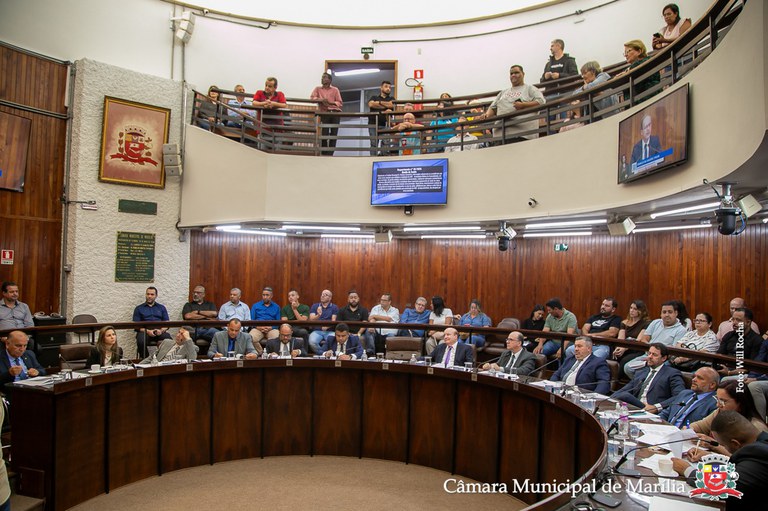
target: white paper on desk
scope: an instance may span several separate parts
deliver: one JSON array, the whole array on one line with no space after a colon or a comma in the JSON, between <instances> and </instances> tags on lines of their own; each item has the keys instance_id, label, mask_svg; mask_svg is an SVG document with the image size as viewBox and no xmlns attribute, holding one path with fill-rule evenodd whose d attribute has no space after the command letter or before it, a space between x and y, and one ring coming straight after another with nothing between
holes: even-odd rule
<instances>
[{"instance_id":1,"label":"white paper on desk","mask_svg":"<svg viewBox=\"0 0 768 511\"><path fill-rule=\"evenodd\" d=\"M654 454L635 463L639 466L645 467L655 471L659 471L659 460L665 459L670 460L673 456L672 452L667 454Z\"/></svg>"},{"instance_id":2,"label":"white paper on desk","mask_svg":"<svg viewBox=\"0 0 768 511\"><path fill-rule=\"evenodd\" d=\"M650 420L656 422L661 422L661 418L654 414L647 412L630 412L629 417L630 421L639 420Z\"/></svg>"},{"instance_id":3,"label":"white paper on desk","mask_svg":"<svg viewBox=\"0 0 768 511\"><path fill-rule=\"evenodd\" d=\"M651 498L649 507L649 511L712 511L712 507L702 505L691 502L690 500L684 501L657 496Z\"/></svg>"},{"instance_id":4,"label":"white paper on desk","mask_svg":"<svg viewBox=\"0 0 768 511\"><path fill-rule=\"evenodd\" d=\"M53 380L50 376L39 376L17 381L13 382L19 385L33 387L39 387L46 386L52 384Z\"/></svg>"}]
</instances>

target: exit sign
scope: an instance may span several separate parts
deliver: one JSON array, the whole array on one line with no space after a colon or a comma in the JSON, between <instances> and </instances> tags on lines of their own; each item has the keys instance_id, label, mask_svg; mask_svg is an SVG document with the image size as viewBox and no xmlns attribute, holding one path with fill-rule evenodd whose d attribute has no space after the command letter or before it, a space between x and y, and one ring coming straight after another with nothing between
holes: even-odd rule
<instances>
[{"instance_id":1,"label":"exit sign","mask_svg":"<svg viewBox=\"0 0 768 511\"><path fill-rule=\"evenodd\" d=\"M361 54L373 54L374 52L374 48L372 47L362 47L361 50Z\"/></svg>"},{"instance_id":2,"label":"exit sign","mask_svg":"<svg viewBox=\"0 0 768 511\"><path fill-rule=\"evenodd\" d=\"M557 252L563 251L567 251L568 249L568 245L564 243L556 243L558 244L554 244L554 250Z\"/></svg>"}]
</instances>

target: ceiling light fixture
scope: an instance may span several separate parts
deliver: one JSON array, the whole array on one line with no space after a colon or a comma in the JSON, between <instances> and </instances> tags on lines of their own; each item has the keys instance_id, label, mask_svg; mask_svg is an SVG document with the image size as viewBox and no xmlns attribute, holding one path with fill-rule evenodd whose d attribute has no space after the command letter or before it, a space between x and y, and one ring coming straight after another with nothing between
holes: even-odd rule
<instances>
[{"instance_id":1,"label":"ceiling light fixture","mask_svg":"<svg viewBox=\"0 0 768 511\"><path fill-rule=\"evenodd\" d=\"M419 239L475 239L479 240L488 238L484 235L479 234L475 235L465 234L460 234L458 235L422 235Z\"/></svg>"},{"instance_id":2,"label":"ceiling light fixture","mask_svg":"<svg viewBox=\"0 0 768 511\"><path fill-rule=\"evenodd\" d=\"M408 227L403 227L403 232L427 232L450 231L479 231L483 229L478 225L473 226L430 226Z\"/></svg>"},{"instance_id":3,"label":"ceiling light fixture","mask_svg":"<svg viewBox=\"0 0 768 511\"><path fill-rule=\"evenodd\" d=\"M329 233L327 234L321 234L320 238L335 238L360 239L364 239L375 240L375 234L357 234Z\"/></svg>"},{"instance_id":4,"label":"ceiling light fixture","mask_svg":"<svg viewBox=\"0 0 768 511\"><path fill-rule=\"evenodd\" d=\"M342 226L332 226L310 225L283 224L281 230L290 230L313 231L352 231L357 232L361 230L360 227Z\"/></svg>"},{"instance_id":5,"label":"ceiling light fixture","mask_svg":"<svg viewBox=\"0 0 768 511\"><path fill-rule=\"evenodd\" d=\"M700 211L706 209L711 209L716 208L720 206L720 202L711 202L713 203L702 204L694 206L690 206L667 211L657 212L650 215L651 219L655 219L659 217L672 215L679 214L683 214Z\"/></svg>"},{"instance_id":6,"label":"ceiling light fixture","mask_svg":"<svg viewBox=\"0 0 768 511\"><path fill-rule=\"evenodd\" d=\"M286 237L288 233L271 230L247 229L238 228L226 229L220 229L220 231L233 233L244 234L253 234L270 236L281 237Z\"/></svg>"},{"instance_id":7,"label":"ceiling light fixture","mask_svg":"<svg viewBox=\"0 0 768 511\"><path fill-rule=\"evenodd\" d=\"M713 226L708 222L703 224L682 225L674 226L657 227L641 228L636 228L633 232L633 234L637 233L650 232L671 231L676 230L683 230L694 229L709 228Z\"/></svg>"},{"instance_id":8,"label":"ceiling light fixture","mask_svg":"<svg viewBox=\"0 0 768 511\"><path fill-rule=\"evenodd\" d=\"M524 229L544 229L553 228L570 227L581 226L600 225L607 224L607 219L588 219L586 220L560 221L551 222L535 223L526 224Z\"/></svg>"},{"instance_id":9,"label":"ceiling light fixture","mask_svg":"<svg viewBox=\"0 0 768 511\"><path fill-rule=\"evenodd\" d=\"M218 231L225 231L230 232L232 231L241 229L241 226L238 224L233 224L229 225L219 225L214 228Z\"/></svg>"},{"instance_id":10,"label":"ceiling light fixture","mask_svg":"<svg viewBox=\"0 0 768 511\"><path fill-rule=\"evenodd\" d=\"M593 234L591 230L586 231L553 231L547 232L525 233L523 235L524 238L533 238L556 237L581 236L590 236Z\"/></svg>"},{"instance_id":11,"label":"ceiling light fixture","mask_svg":"<svg viewBox=\"0 0 768 511\"><path fill-rule=\"evenodd\" d=\"M363 68L359 69L355 69L343 71L339 71L335 72L335 76L338 77L351 76L367 74L371 74L380 72L380 68Z\"/></svg>"}]
</instances>

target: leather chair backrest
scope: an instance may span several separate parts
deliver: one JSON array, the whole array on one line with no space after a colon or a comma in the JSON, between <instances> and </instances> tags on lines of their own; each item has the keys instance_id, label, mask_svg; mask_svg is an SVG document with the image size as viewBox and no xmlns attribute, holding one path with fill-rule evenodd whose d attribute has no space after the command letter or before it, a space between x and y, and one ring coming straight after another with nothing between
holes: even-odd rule
<instances>
[{"instance_id":1,"label":"leather chair backrest","mask_svg":"<svg viewBox=\"0 0 768 511\"><path fill-rule=\"evenodd\" d=\"M506 328L512 330L518 330L520 327L520 323L519 319L511 317L507 317L509 318L504 318L497 324L496 328ZM500 345L500 347L505 347L506 335L497 334L493 334L486 337L486 345Z\"/></svg>"},{"instance_id":2,"label":"leather chair backrest","mask_svg":"<svg viewBox=\"0 0 768 511\"><path fill-rule=\"evenodd\" d=\"M606 362L609 368L610 372L611 386L611 390L614 391L618 390L621 386L620 382L618 382L620 365L619 365L618 361L608 359Z\"/></svg>"},{"instance_id":3,"label":"leather chair backrest","mask_svg":"<svg viewBox=\"0 0 768 511\"><path fill-rule=\"evenodd\" d=\"M541 354L535 354L535 370L530 375L537 378L543 378L543 370L541 369L547 362L547 357Z\"/></svg>"}]
</instances>

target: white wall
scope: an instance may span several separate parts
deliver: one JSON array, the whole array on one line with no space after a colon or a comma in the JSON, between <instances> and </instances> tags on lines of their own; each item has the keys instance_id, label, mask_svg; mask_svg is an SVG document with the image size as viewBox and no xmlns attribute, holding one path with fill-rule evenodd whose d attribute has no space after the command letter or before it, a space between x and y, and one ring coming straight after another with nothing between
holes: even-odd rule
<instances>
[{"instance_id":1,"label":"white wall","mask_svg":"<svg viewBox=\"0 0 768 511\"><path fill-rule=\"evenodd\" d=\"M179 242L179 234L175 227L179 212L180 196L180 178L167 178L165 189L152 189L99 182L98 177L104 99L106 95L172 109L169 142L179 142L182 92L180 83L127 70L89 60L81 60L76 63L70 184L72 200L96 200L98 211L88 211L72 206L68 232L69 239L65 261L73 266L67 277L67 300L70 308L66 313L69 320L76 314L94 314L99 321L131 321L134 307L143 302L146 286L153 285L159 289L158 301L166 306L172 319L179 320L182 306L188 299L189 261L189 242ZM155 233L155 283L115 283L116 236L118 231ZM117 212L119 199L125 199L156 202L159 208L156 217ZM120 332L119 342L131 355L135 347L135 337L129 332Z\"/></svg>"},{"instance_id":2,"label":"white wall","mask_svg":"<svg viewBox=\"0 0 768 511\"><path fill-rule=\"evenodd\" d=\"M436 97L445 90L456 96L496 90L508 85L508 67L514 63L520 63L528 70L527 82L537 83L549 54L549 42L556 37L566 40L566 51L575 56L579 65L591 59L606 64L622 61L623 41L638 38L650 43L651 35L663 25L661 10L666 0L621 0L582 15L489 36L432 42L384 43L375 45L374 59L399 60L399 98L407 98L408 92L402 82L416 69L425 69L425 97ZM372 40L418 39L475 34L536 23L603 4L609 0L572 0L551 7L500 19L453 26L399 30L395 29L343 30L308 29L280 25L264 30L198 17L194 34L186 49L186 80L202 90L213 84L226 88L242 82L249 92L262 88L265 76L278 76L281 90L291 97L307 97L318 81L325 59L361 59L360 46L370 46ZM180 44L173 41L168 22L173 6L159 0L137 0L127 3L116 0L3 0L0 5L0 38L13 44L65 60L88 58L132 70L163 77L180 79ZM401 15L385 3L377 10L364 3L359 16L367 15L369 24L381 23L381 10L392 13L386 17L386 22L397 23ZM711 3L707 0L679 1L684 16L697 19ZM450 0L444 3L459 4L466 16L476 15L471 4ZM281 15L269 13L276 18L291 18L291 11L284 9Z\"/></svg>"}]
</instances>

